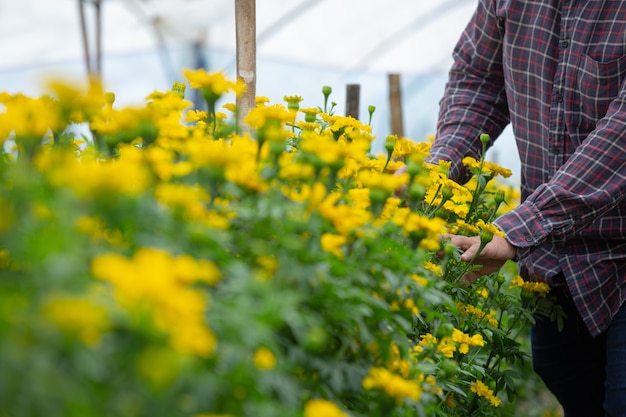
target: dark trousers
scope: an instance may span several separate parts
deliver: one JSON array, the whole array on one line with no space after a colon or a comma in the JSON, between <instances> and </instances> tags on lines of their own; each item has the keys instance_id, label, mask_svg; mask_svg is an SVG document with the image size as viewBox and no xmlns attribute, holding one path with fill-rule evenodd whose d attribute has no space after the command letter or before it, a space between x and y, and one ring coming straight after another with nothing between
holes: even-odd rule
<instances>
[{"instance_id":1,"label":"dark trousers","mask_svg":"<svg viewBox=\"0 0 626 417\"><path fill-rule=\"evenodd\" d=\"M571 299L564 289L553 289L568 316L562 331L558 330L557 323L541 317L531 331L531 338L534 369L552 392L563 407L565 417L626 417L626 306L621 308L608 331L595 338L590 336Z\"/></svg>"}]
</instances>

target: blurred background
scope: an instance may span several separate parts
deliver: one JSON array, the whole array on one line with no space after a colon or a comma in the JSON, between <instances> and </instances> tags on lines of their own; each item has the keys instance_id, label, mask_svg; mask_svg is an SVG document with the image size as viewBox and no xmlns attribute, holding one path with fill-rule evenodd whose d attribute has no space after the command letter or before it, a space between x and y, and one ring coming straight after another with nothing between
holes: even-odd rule
<instances>
[{"instance_id":1,"label":"blurred background","mask_svg":"<svg viewBox=\"0 0 626 417\"><path fill-rule=\"evenodd\" d=\"M404 136L419 142L435 132L438 105L451 61L452 48L475 8L478 0L256 0L257 63L256 95L266 96L274 103L282 103L284 95L298 95L304 98L301 107L317 107L323 104L322 86L332 86L333 92L330 99L337 104L336 114L345 114L346 85L360 84L360 119L367 123L369 105L376 106L371 126L378 138L372 150L381 152L385 137L390 134L388 75L400 74ZM85 82L89 70L100 72L106 89L115 92L117 106L141 104L146 96L155 90L169 90L174 81L183 81L180 69L203 67L210 71L225 71L229 77L235 78L236 63L235 0L0 0L0 91L38 96L43 93L42 78L50 74ZM512 182L518 183L519 161L512 134L509 127L488 154L490 160L513 170Z\"/></svg>"}]
</instances>

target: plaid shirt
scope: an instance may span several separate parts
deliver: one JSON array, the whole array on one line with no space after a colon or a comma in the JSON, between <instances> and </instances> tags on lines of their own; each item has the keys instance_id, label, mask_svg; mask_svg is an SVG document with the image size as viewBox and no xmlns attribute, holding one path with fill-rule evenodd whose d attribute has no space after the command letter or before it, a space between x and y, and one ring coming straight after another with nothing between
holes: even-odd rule
<instances>
[{"instance_id":1,"label":"plaid shirt","mask_svg":"<svg viewBox=\"0 0 626 417\"><path fill-rule=\"evenodd\" d=\"M525 279L544 280L553 284L555 275L562 273L583 319L592 335L597 335L607 328L626 296L626 205L624 201L626 166L626 1L496 0L480 0L477 9L454 50L454 61L441 105L436 139L431 154L433 158L452 161L451 177L459 181L466 180L461 160L466 154L478 158L481 147L479 135L485 132L496 138L510 121L521 159L522 204L493 222L507 235L508 241L517 247L520 272Z\"/></svg>"}]
</instances>

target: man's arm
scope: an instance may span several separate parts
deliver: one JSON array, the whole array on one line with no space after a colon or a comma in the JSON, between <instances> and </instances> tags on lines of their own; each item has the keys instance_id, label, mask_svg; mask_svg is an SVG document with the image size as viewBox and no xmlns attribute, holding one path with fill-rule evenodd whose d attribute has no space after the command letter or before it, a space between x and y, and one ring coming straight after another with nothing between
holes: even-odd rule
<instances>
[{"instance_id":1,"label":"man's arm","mask_svg":"<svg viewBox=\"0 0 626 417\"><path fill-rule=\"evenodd\" d=\"M454 61L440 106L436 139L431 149L431 160L444 160L452 162L450 178L461 183L466 182L467 178L462 162L464 156L471 156L479 160L482 147L479 135L487 133L493 139L497 138L509 122L509 116L502 65L502 29L498 18L495 13L495 0L480 0L476 11L461 36L453 52Z\"/></svg>"}]
</instances>

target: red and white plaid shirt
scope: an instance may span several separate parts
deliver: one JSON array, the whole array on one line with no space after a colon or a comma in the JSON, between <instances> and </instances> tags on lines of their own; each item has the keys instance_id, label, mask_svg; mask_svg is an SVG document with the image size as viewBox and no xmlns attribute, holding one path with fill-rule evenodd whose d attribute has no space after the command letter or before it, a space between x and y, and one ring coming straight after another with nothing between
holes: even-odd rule
<instances>
[{"instance_id":1,"label":"red and white plaid shirt","mask_svg":"<svg viewBox=\"0 0 626 417\"><path fill-rule=\"evenodd\" d=\"M481 147L479 135L486 132L496 139L510 121L521 159L522 204L494 222L517 248L521 273L527 279L551 280L557 273L562 272L581 315L592 335L597 335L606 329L626 297L626 205L624 199L626 182L626 1L500 0L480 0L477 9L454 50L454 61L441 105L436 139L431 152L432 158L452 161L451 177L462 182L466 176L460 160L467 155L478 158Z\"/></svg>"}]
</instances>

